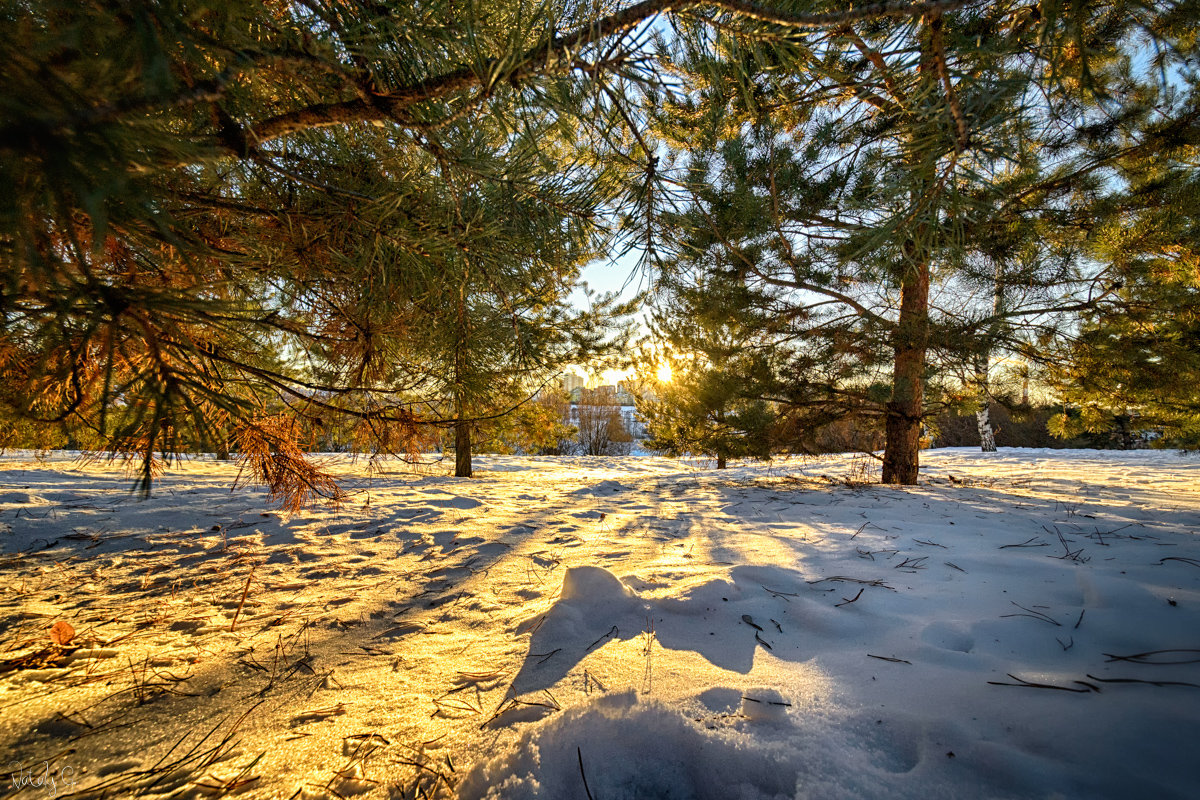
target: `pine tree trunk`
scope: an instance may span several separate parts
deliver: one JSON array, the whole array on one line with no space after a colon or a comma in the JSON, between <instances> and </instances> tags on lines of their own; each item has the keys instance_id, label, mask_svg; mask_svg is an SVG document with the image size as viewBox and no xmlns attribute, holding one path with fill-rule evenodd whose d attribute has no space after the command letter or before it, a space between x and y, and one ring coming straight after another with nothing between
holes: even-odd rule
<instances>
[{"instance_id":1,"label":"pine tree trunk","mask_svg":"<svg viewBox=\"0 0 1200 800\"><path fill-rule=\"evenodd\" d=\"M466 356L464 351L467 332L466 305L466 277L464 276L456 310L458 334L454 356L454 402L455 420L454 424L455 438L455 477L464 478L472 477L471 424L466 418L467 414L466 390L464 384L465 360Z\"/></svg>"},{"instance_id":2,"label":"pine tree trunk","mask_svg":"<svg viewBox=\"0 0 1200 800\"><path fill-rule=\"evenodd\" d=\"M1119 435L1118 442L1119 449L1124 450L1128 450L1133 449L1133 437L1130 425L1131 418L1127 415L1118 415L1117 419Z\"/></svg>"},{"instance_id":3,"label":"pine tree trunk","mask_svg":"<svg viewBox=\"0 0 1200 800\"><path fill-rule=\"evenodd\" d=\"M230 446L230 437L226 429L222 425L222 429L217 434L215 459L221 461L228 461L231 459Z\"/></svg>"},{"instance_id":4,"label":"pine tree trunk","mask_svg":"<svg viewBox=\"0 0 1200 800\"><path fill-rule=\"evenodd\" d=\"M929 335L929 303L931 238L936 235L930 229L930 220L918 223L913 235L903 245L904 267L900 283L901 294L899 316L893 342L894 359L891 400L886 405L885 428L885 445L882 469L882 482L886 484L914 485L918 482L920 441L923 413L924 376ZM937 78L933 39L942 23L939 15L925 17L918 79L922 93L935 91ZM912 163L914 183L910 196L916 214L926 202L926 194L936 179L933 163ZM931 125L919 125L913 136L919 138L933 129Z\"/></svg>"},{"instance_id":5,"label":"pine tree trunk","mask_svg":"<svg viewBox=\"0 0 1200 800\"><path fill-rule=\"evenodd\" d=\"M459 418L454 424L455 436L455 477L472 477L472 463L470 422Z\"/></svg>"},{"instance_id":6,"label":"pine tree trunk","mask_svg":"<svg viewBox=\"0 0 1200 800\"><path fill-rule=\"evenodd\" d=\"M913 263L902 278L900 312L894 343L894 367L891 399L886 408L885 431L885 446L882 474L882 483L912 485L918 482L920 437L923 414L923 382L929 331L928 301L930 274L928 261Z\"/></svg>"},{"instance_id":7,"label":"pine tree trunk","mask_svg":"<svg viewBox=\"0 0 1200 800\"><path fill-rule=\"evenodd\" d=\"M718 407L716 411L716 420L718 425L723 429L725 424L725 413L723 407ZM726 469L727 465L726 454L723 452L717 452L717 469Z\"/></svg>"}]
</instances>

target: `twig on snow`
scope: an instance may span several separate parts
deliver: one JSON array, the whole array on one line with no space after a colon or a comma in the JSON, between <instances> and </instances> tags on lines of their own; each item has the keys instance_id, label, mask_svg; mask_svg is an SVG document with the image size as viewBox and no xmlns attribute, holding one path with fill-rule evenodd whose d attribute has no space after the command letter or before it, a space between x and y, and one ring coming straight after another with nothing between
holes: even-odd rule
<instances>
[{"instance_id":1,"label":"twig on snow","mask_svg":"<svg viewBox=\"0 0 1200 800\"><path fill-rule=\"evenodd\" d=\"M253 576L255 566L252 563L243 592L231 624L230 631L234 631L236 627L236 623L247 598Z\"/></svg>"},{"instance_id":2,"label":"twig on snow","mask_svg":"<svg viewBox=\"0 0 1200 800\"><path fill-rule=\"evenodd\" d=\"M1033 543L1040 537L1034 536L1022 543L1005 545L999 547L998 549L1017 548L1050 546L1045 542L1041 542Z\"/></svg>"},{"instance_id":3,"label":"twig on snow","mask_svg":"<svg viewBox=\"0 0 1200 800\"><path fill-rule=\"evenodd\" d=\"M986 682L991 685L1008 686L1014 686L1030 688L1057 690L1075 693L1090 693L1099 689L1089 688L1080 689L1064 686L1027 681L1008 672L1008 676L1018 683L991 681Z\"/></svg>"},{"instance_id":4,"label":"twig on snow","mask_svg":"<svg viewBox=\"0 0 1200 800\"><path fill-rule=\"evenodd\" d=\"M839 607L853 603L857 601L861 596L865 590L865 587L860 587L856 595L852 599L843 598L843 602L835 604L835 607Z\"/></svg>"},{"instance_id":5,"label":"twig on snow","mask_svg":"<svg viewBox=\"0 0 1200 800\"><path fill-rule=\"evenodd\" d=\"M577 754L580 773L588 800L593 800L585 773L582 758L581 749L577 746Z\"/></svg>"},{"instance_id":6,"label":"twig on snow","mask_svg":"<svg viewBox=\"0 0 1200 800\"><path fill-rule=\"evenodd\" d=\"M1125 656L1106 653L1103 653L1109 662L1122 661L1151 665L1174 665L1196 663L1200 662L1200 649L1162 649ZM1152 660L1150 657L1176 653L1190 653L1199 655L1181 660Z\"/></svg>"},{"instance_id":7,"label":"twig on snow","mask_svg":"<svg viewBox=\"0 0 1200 800\"><path fill-rule=\"evenodd\" d=\"M1089 674L1086 676L1098 682L1109 683L1144 684L1162 687L1169 686L1182 686L1196 688L1200 688L1200 684L1177 681L1162 681L1146 680L1130 678L1114 678L1108 679L1100 678Z\"/></svg>"},{"instance_id":8,"label":"twig on snow","mask_svg":"<svg viewBox=\"0 0 1200 800\"><path fill-rule=\"evenodd\" d=\"M1183 557L1166 557L1160 560L1159 565L1161 565L1168 561L1179 561L1200 568L1200 560Z\"/></svg>"},{"instance_id":9,"label":"twig on snow","mask_svg":"<svg viewBox=\"0 0 1200 800\"><path fill-rule=\"evenodd\" d=\"M833 576L806 582L811 585L826 582L847 582L859 584L866 586L874 586L884 588L895 591L894 587L890 586L880 579L868 580L860 579L844 576Z\"/></svg>"},{"instance_id":10,"label":"twig on snow","mask_svg":"<svg viewBox=\"0 0 1200 800\"><path fill-rule=\"evenodd\" d=\"M1050 623L1061 628L1061 623L1041 612L1022 606L1014 601L1009 601L1015 606L1028 613L1020 614L1010 614L1000 615L1001 618L1026 616Z\"/></svg>"},{"instance_id":11,"label":"twig on snow","mask_svg":"<svg viewBox=\"0 0 1200 800\"><path fill-rule=\"evenodd\" d=\"M617 626L613 625L608 632L604 634L586 648L585 652L589 651L611 636L617 635L619 631Z\"/></svg>"},{"instance_id":12,"label":"twig on snow","mask_svg":"<svg viewBox=\"0 0 1200 800\"><path fill-rule=\"evenodd\" d=\"M904 659L893 657L888 657L870 654L868 652L867 657L894 663L902 663L911 665L912 662Z\"/></svg>"}]
</instances>

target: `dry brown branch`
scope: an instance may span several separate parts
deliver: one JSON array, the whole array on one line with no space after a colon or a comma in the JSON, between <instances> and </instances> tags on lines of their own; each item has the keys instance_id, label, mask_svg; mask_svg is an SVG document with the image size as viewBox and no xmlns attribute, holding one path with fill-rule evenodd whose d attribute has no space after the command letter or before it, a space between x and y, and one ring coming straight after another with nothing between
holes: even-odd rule
<instances>
[{"instance_id":1,"label":"dry brown branch","mask_svg":"<svg viewBox=\"0 0 1200 800\"><path fill-rule=\"evenodd\" d=\"M241 454L238 462L239 472L234 488L254 483L266 486L271 501L279 504L284 510L295 512L316 502L322 502L336 508L344 502L346 495L331 475L321 470L307 459L297 442L298 422L283 416L257 419L244 427L236 434L237 448Z\"/></svg>"},{"instance_id":2,"label":"dry brown branch","mask_svg":"<svg viewBox=\"0 0 1200 800\"><path fill-rule=\"evenodd\" d=\"M860 587L856 595L852 598L843 598L843 602L835 604L835 607L839 607L851 604L859 600L859 599L865 590L865 587Z\"/></svg>"},{"instance_id":3,"label":"dry brown branch","mask_svg":"<svg viewBox=\"0 0 1200 800\"><path fill-rule=\"evenodd\" d=\"M230 626L230 632L235 631L237 621L247 598L254 572L254 565L251 565L242 594Z\"/></svg>"}]
</instances>

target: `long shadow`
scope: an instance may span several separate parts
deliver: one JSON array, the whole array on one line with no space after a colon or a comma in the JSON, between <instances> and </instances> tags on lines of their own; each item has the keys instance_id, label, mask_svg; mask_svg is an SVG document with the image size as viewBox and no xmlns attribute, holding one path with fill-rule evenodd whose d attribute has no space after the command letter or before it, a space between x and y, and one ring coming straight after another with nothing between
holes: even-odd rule
<instances>
[{"instance_id":1,"label":"long shadow","mask_svg":"<svg viewBox=\"0 0 1200 800\"><path fill-rule=\"evenodd\" d=\"M28 760L82 746L71 764L76 767L94 765L93 774L118 774L143 756L173 746L180 718L233 719L252 706L256 716L275 717L286 732L294 713L322 703L318 692L332 669L395 663L393 670L405 670L405 642L472 597L491 568L511 555L510 535L549 539L559 530L575 530L574 501L533 491L522 509L503 483L406 476L374 478L372 492L404 491L398 500L286 517L271 509L262 493L248 489L230 493L229 476L172 474L162 478L149 500L130 497L125 476L77 474L42 468L0 471L0 495L16 502L0 508L0 582L31 587L31 592L0 615L4 644L47 641L46 629L55 618L71 620L83 641L94 633L103 641L120 635L120 648L196 647L200 662L141 670L148 665L96 660L93 674L111 673L108 698L76 718L71 708L38 698L66 697L65 685L47 684L47 691L8 696L5 706L18 701L30 734L11 753ZM436 662L423 667L431 700L452 683L453 671L440 676ZM401 728L428 717L428 707L396 716ZM35 597L48 599L33 617L21 612L21 604ZM136 721L138 736L134 740L118 732ZM510 506L498 514L486 505L497 498ZM317 589L315 602L298 599L309 587ZM227 642L236 614L239 643ZM85 747L104 738L105 748Z\"/></svg>"},{"instance_id":2,"label":"long shadow","mask_svg":"<svg viewBox=\"0 0 1200 800\"><path fill-rule=\"evenodd\" d=\"M157 604L176 586L202 590L232 613L248 577L303 586L336 580L333 602L310 610L322 624L305 627L305 648L328 655L374 647L389 652L377 658L403 658L405 638L422 634L422 620L475 593L487 572L511 556L507 533L541 544L557 543L578 524L579 500L589 494L621 509L622 492L570 491L549 504L529 493L526 507L494 518L485 501L494 493L488 484L442 479L376 478L376 490L410 489L404 502L282 518L255 492L230 493L226 476L169 476L152 499L140 503L128 496L123 476L67 475L41 467L12 477L0 471L0 491L24 492L48 500L18 517L10 506L0 517L13 530L0 541L9 558L0 563L0 579L11 581L88 567L102 558L123 558L115 579L92 595L66 593L57 605L72 619L104 613L146 624L138 635L164 635L189 619L155 618ZM519 631L532 634L510 691L522 695L555 685L588 655L613 640L627 641L652 630L659 647L697 653L720 669L746 675L760 650L790 662L813 658L801 621L806 615L835 614L839 632L869 605L838 610L807 582L822 578L821 558L833 536L851 553L857 546L877 554L858 563L864 578L896 576L899 559L928 552L910 539L889 540L888 519L900 519L894 500L919 495L922 507L905 504L904 523L947 525L938 544L954 547L949 530L972 536L971 519L1009 514L1011 539L995 541L996 548L1039 536L1045 547L997 551L1016 566L1046 564L1058 540L1041 525L1050 522L1097 550L1124 536L1197 528L1200 514L1153 507L1161 495L1149 487L1122 487L1121 506L1102 506L1069 481L1046 482L1060 497L1029 498L1002 485L961 486L942 482L915 490L767 487L717 478L631 474L622 485L648 479L656 492L683 501L702 491L713 508L730 507L708 530L679 534L678 543L695 541L707 560L728 564L727 577L707 580L666 599L645 598L614 574L598 567L573 567L563 573L564 590L547 613L528 620ZM142 750L170 745L172 718L201 710L208 716L239 711L267 696L278 716L321 703L311 697L327 666L318 660L292 670L305 652L292 649L282 678L237 665L235 656L195 665L190 683L213 693L196 699L168 694L141 705L133 694L117 701L111 717L137 720ZM90 733L82 724L63 720L51 703L30 716L36 733L25 755L61 751L65 740ZM277 589L249 618L270 636L298 637L300 608L285 608L288 589ZM751 525L791 557L769 563L729 542L729 533ZM839 510L821 535L807 541L796 533L799 523L818 525L830 505ZM13 620L11 635L45 636L45 620ZM1136 540L1148 556L1170 554L1165 534L1158 540ZM266 664L256 639L248 639L245 661ZM231 670L242 685L220 691ZM355 549L352 558L339 560L342 545ZM388 590L359 593L359 587L386 586ZM120 530L111 520L114 509L121 511ZM87 723L97 726L107 717L90 716ZM1135 528L1094 537L1127 524ZM71 572L71 587L85 576ZM870 522L854 539L857 525Z\"/></svg>"},{"instance_id":3,"label":"long shadow","mask_svg":"<svg viewBox=\"0 0 1200 800\"><path fill-rule=\"evenodd\" d=\"M1056 597L1077 606L1055 612L1075 618L1086 602L1071 570L1087 562L1071 558L1081 550L1107 556L1116 541L1136 548L1151 565L1192 536L1188 532L1200 525L1200 512L1159 507L1164 489L1148 486L1125 486L1100 493L1087 483L1058 476L1032 482L1024 478L984 482L957 475L953 483L944 475L913 489L874 485L813 487L779 482L769 485L726 479L712 472L690 488L711 509L729 509L725 527L718 515L704 531L676 535L675 545L694 544L711 564L728 564L728 579L713 579L665 599L644 598L614 574L595 566L570 568L564 575L562 593L548 612L525 620L519 631L531 633L529 650L509 690L516 697L551 687L568 675L582 660L611 641L627 641L651 633L663 648L698 653L714 666L742 674L750 673L758 650L768 650L777 658L797 662L812 658L816 641L807 646L798 634L807 622L824 629L862 624L862 612L839 612L832 604L855 596L856 590L891 593L924 570L940 569L938 580L962 579L972 568L991 569L985 562L1004 562L1006 570L1044 573L1047 585L1062 578ZM954 554L957 537L978 537L982 529L990 539L975 563ZM762 552L747 552L747 537L769 540L770 550L781 554L764 564ZM691 476L664 479L659 495L676 496L674 489L693 482ZM955 630L941 636L956 653L966 637ZM1013 611L1006 596L998 606L997 615ZM1129 596L1149 600L1131 586ZM823 596L840 589L832 601Z\"/></svg>"},{"instance_id":4,"label":"long shadow","mask_svg":"<svg viewBox=\"0 0 1200 800\"><path fill-rule=\"evenodd\" d=\"M744 674L751 672L756 651L765 648L784 660L805 660L808 656L791 643L781 641L782 629L773 625L772 619L783 616L779 598L797 594L804 583L801 573L781 567L738 566L731 570L729 580L715 579L690 587L679 596L660 599L643 598L609 571L592 565L568 568L564 575L562 593L548 612L526 621L519 630L532 633L528 655L512 683L511 693L521 695L549 688L566 676L587 654L611 641L625 641L652 633L656 644L666 649L696 652L718 668Z\"/></svg>"}]
</instances>

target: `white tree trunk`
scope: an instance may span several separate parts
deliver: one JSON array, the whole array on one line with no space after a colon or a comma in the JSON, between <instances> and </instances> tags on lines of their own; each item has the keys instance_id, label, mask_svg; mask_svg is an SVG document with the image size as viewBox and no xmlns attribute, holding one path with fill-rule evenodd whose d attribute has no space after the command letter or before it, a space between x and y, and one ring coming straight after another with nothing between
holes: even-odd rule
<instances>
[{"instance_id":1,"label":"white tree trunk","mask_svg":"<svg viewBox=\"0 0 1200 800\"><path fill-rule=\"evenodd\" d=\"M992 352L1001 323L1002 316L1005 306L1005 298L1002 262L996 262L993 289L993 317L985 348L976 365L978 396L978 404L976 414L978 430L982 452L997 452L995 437L990 418L990 363Z\"/></svg>"},{"instance_id":2,"label":"white tree trunk","mask_svg":"<svg viewBox=\"0 0 1200 800\"><path fill-rule=\"evenodd\" d=\"M986 397L976 413L977 424L981 445L982 452L997 452L994 433L990 421L990 413L987 402Z\"/></svg>"}]
</instances>

